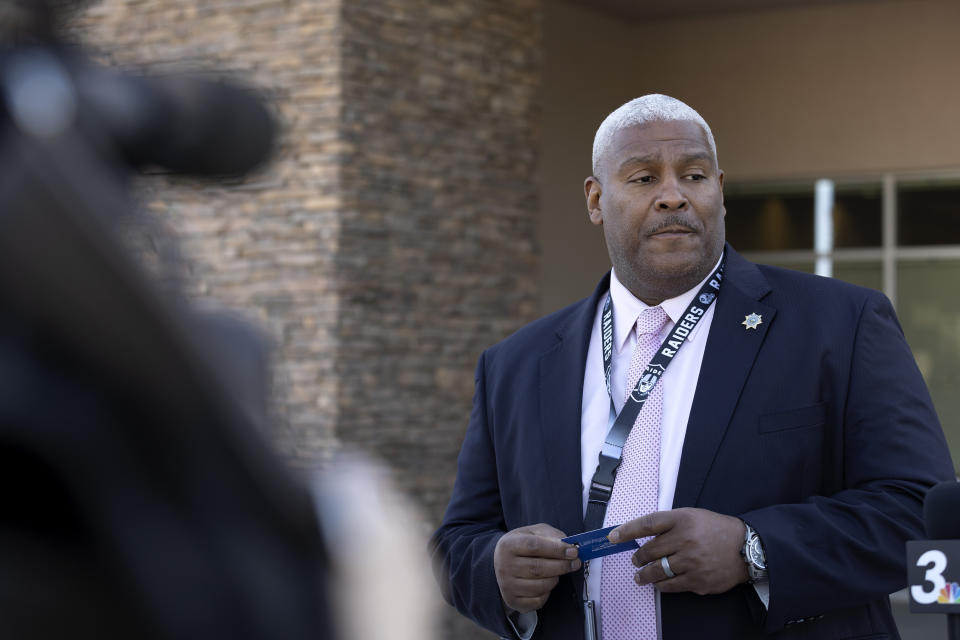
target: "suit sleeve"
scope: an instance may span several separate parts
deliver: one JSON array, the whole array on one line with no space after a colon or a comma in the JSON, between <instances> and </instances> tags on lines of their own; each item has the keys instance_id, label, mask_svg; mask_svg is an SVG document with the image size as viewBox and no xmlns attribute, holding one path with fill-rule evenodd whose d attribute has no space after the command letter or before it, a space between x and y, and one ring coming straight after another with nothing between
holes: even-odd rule
<instances>
[{"instance_id":1,"label":"suit sleeve","mask_svg":"<svg viewBox=\"0 0 960 640\"><path fill-rule=\"evenodd\" d=\"M498 479L496 453L488 419L485 377L486 352L479 360L476 371L473 406L468 427L458 460L458 473L452 496L441 526L431 539L430 547L435 573L445 599L461 613L482 626L502 636L517 637L505 615L493 564L494 550L499 539L506 531Z\"/></svg>"},{"instance_id":2,"label":"suit sleeve","mask_svg":"<svg viewBox=\"0 0 960 640\"><path fill-rule=\"evenodd\" d=\"M869 297L862 308L853 344L845 396L833 399L842 405L842 453L838 465L839 489L831 495L813 496L798 504L780 504L740 514L761 536L768 562L771 600L765 623L767 631L780 631L789 620L817 616L877 599L877 593L891 593L903 587L906 575L904 541L923 537L922 505L927 489L935 483L953 477L952 461L928 392L888 299L876 292Z\"/></svg>"}]
</instances>

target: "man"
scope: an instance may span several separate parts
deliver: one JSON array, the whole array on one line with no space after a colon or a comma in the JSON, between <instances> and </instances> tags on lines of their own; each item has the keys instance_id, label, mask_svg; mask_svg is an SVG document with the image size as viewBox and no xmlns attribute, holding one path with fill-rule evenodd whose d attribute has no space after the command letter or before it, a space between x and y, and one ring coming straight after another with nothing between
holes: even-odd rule
<instances>
[{"instance_id":1,"label":"man","mask_svg":"<svg viewBox=\"0 0 960 640\"><path fill-rule=\"evenodd\" d=\"M927 391L887 299L879 293L833 280L747 262L725 243L722 179L711 129L692 108L668 96L650 95L631 101L608 116L595 136L592 176L584 182L590 220L603 228L613 268L589 298L529 325L482 354L477 368L474 407L460 457L456 485L443 524L431 541L445 597L464 614L505 638L584 638L586 601L598 601L597 626L603 640L748 640L752 638L898 638L887 595L905 585L904 540L923 537L921 506L927 488L954 474L945 442ZM589 561L585 572L575 549L560 538L584 531L584 516L597 528L597 508L613 542L641 539L640 549ZM646 398L618 455L611 429L617 415ZM601 455L620 461L611 491L604 497L602 474Z\"/></svg>"}]
</instances>

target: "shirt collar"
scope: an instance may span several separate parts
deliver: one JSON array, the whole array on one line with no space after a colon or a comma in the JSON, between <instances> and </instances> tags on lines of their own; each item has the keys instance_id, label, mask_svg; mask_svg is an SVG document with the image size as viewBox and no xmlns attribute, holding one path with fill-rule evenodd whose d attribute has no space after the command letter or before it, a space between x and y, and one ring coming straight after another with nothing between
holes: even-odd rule
<instances>
[{"instance_id":1,"label":"shirt collar","mask_svg":"<svg viewBox=\"0 0 960 640\"><path fill-rule=\"evenodd\" d=\"M622 349L633 330L637 317L650 306L635 297L619 280L614 269L611 269L610 294L612 299L614 326L614 344L618 353ZM718 267L724 256L721 255L714 267L703 280L687 291L675 297L662 301L659 306L666 312L671 321L666 329L670 329L682 316L698 291ZM695 340L703 323L701 321L685 340L691 341Z\"/></svg>"}]
</instances>

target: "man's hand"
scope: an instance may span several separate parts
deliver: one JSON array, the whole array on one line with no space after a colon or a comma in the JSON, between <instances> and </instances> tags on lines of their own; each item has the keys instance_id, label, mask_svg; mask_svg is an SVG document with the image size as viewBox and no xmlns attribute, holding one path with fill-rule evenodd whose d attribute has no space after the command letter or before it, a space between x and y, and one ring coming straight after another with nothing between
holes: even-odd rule
<instances>
[{"instance_id":1,"label":"man's hand","mask_svg":"<svg viewBox=\"0 0 960 640\"><path fill-rule=\"evenodd\" d=\"M509 607L521 613L539 609L545 604L551 591L557 585L559 576L578 570L581 566L576 547L561 541L565 533L547 524L540 523L515 529L502 536L495 547L494 566L497 580L504 603Z\"/></svg>"},{"instance_id":2,"label":"man's hand","mask_svg":"<svg viewBox=\"0 0 960 640\"><path fill-rule=\"evenodd\" d=\"M655 536L633 554L633 564L641 569L635 574L635 581L640 585L653 583L661 592L676 592L691 591L701 595L722 593L749 579L746 566L740 554L745 534L745 525L740 519L702 509L683 508L670 511L655 512L627 522L610 532L609 537L612 542ZM665 556L675 577L669 579L659 560Z\"/></svg>"}]
</instances>

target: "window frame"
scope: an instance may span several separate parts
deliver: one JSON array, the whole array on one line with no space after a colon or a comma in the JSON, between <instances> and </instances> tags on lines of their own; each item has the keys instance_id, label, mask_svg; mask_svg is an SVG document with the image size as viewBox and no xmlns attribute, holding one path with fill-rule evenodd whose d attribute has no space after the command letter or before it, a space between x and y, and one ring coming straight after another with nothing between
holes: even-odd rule
<instances>
[{"instance_id":1,"label":"window frame","mask_svg":"<svg viewBox=\"0 0 960 640\"><path fill-rule=\"evenodd\" d=\"M879 262L882 270L882 291L897 308L897 266L902 262L945 259L960 259L960 244L926 245L897 245L897 230L898 210L897 206L898 186L917 182L960 181L960 169L936 171L893 172L882 174L854 175L827 179L833 183L835 189L852 185L879 184L881 188L881 246L861 248L833 248L825 252L817 252L814 248L802 249L740 252L749 260L762 263L793 263L816 264L819 258L834 263ZM817 180L746 181L732 185L732 194L745 195L783 192L814 191Z\"/></svg>"}]
</instances>

